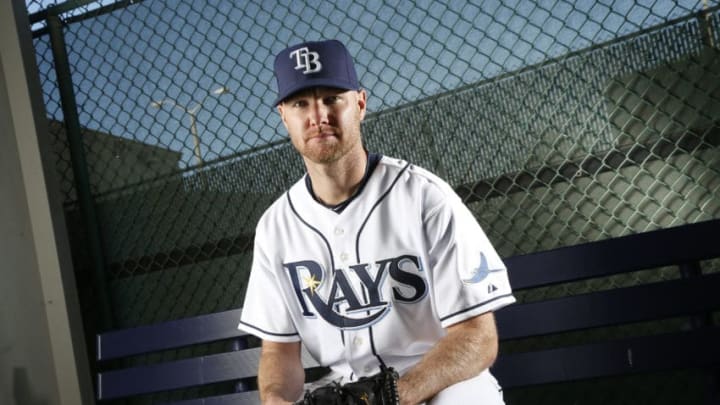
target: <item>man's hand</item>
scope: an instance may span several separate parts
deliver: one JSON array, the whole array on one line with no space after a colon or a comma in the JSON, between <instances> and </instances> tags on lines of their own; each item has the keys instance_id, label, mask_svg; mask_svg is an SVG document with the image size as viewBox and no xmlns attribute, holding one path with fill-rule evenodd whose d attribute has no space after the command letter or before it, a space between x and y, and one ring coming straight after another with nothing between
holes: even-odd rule
<instances>
[{"instance_id":1,"label":"man's hand","mask_svg":"<svg viewBox=\"0 0 720 405\"><path fill-rule=\"evenodd\" d=\"M378 373L371 376L362 377L356 381L347 383L342 385L337 382L332 382L307 392L302 400L297 402L295 405L398 405L398 393L397 389L398 373L392 368L386 367L383 365Z\"/></svg>"}]
</instances>

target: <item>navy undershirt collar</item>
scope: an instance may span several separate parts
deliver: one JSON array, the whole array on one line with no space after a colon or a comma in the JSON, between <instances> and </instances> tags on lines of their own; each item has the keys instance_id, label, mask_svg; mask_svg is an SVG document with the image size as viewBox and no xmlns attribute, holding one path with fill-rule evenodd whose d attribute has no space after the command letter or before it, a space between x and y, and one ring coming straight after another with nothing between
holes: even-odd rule
<instances>
[{"instance_id":1,"label":"navy undershirt collar","mask_svg":"<svg viewBox=\"0 0 720 405\"><path fill-rule=\"evenodd\" d=\"M382 157L382 154L376 153L368 153L366 169L360 185L353 195L345 201L335 205L328 205L319 200L313 191L311 179L309 175L305 175L305 183L309 193L315 201L327 208L339 214L358 196L359 196L367 183L372 173L379 163Z\"/></svg>"}]
</instances>

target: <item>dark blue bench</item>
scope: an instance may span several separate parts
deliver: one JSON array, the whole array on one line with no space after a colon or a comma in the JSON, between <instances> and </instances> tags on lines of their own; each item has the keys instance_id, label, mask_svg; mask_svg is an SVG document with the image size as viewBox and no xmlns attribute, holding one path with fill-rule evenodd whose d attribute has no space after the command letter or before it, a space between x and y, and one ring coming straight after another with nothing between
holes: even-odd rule
<instances>
[{"instance_id":1,"label":"dark blue bench","mask_svg":"<svg viewBox=\"0 0 720 405\"><path fill-rule=\"evenodd\" d=\"M505 259L512 284L518 296L533 289L669 266L677 268L677 276L646 283L514 304L496 313L501 342L501 355L492 369L505 389L647 372L686 369L716 370L720 363L720 329L712 315L720 310L720 272L703 271L702 261L720 257L720 219L567 247ZM97 398L102 401L226 382L235 382L234 392L180 400L172 403L187 405L259 403L255 383L259 348L235 328L239 317L239 309L106 333L97 336L98 367ZM648 333L593 342L538 349L505 351L515 342L549 335L679 317L688 320L679 331ZM225 342L224 348L217 353L196 355L153 364L127 365L126 359L137 355L204 344L210 342ZM324 370L305 354L302 360L312 379Z\"/></svg>"},{"instance_id":2,"label":"dark blue bench","mask_svg":"<svg viewBox=\"0 0 720 405\"><path fill-rule=\"evenodd\" d=\"M97 360L101 365L143 354L190 347L194 345L218 342L224 343L226 350L215 354L209 354L148 364L110 369L99 372L97 378L97 400L103 401L187 388L228 381L236 381L234 393L203 398L174 401L169 403L187 405L260 404L255 385L260 348L248 343L253 339L236 328L240 315L240 309L227 311L105 333L97 336ZM302 356L305 369L321 369L304 350Z\"/></svg>"}]
</instances>

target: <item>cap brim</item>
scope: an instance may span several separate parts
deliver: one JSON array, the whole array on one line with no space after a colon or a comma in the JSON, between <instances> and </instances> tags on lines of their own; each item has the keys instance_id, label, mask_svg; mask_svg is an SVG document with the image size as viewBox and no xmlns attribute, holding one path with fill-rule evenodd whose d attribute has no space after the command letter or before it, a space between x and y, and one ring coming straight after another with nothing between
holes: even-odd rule
<instances>
[{"instance_id":1,"label":"cap brim","mask_svg":"<svg viewBox=\"0 0 720 405\"><path fill-rule=\"evenodd\" d=\"M279 105L284 100L296 93L309 88L320 87L328 87L346 90L360 90L357 87L349 83L328 78L317 78L315 79L309 79L296 86L288 88L283 94L278 95L273 104L275 106Z\"/></svg>"}]
</instances>

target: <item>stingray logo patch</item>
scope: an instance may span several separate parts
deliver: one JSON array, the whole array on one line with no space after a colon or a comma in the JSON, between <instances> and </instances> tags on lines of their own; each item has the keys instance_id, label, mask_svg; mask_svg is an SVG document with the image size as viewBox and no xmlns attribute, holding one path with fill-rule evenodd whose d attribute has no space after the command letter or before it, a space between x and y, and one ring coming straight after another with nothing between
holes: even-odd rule
<instances>
[{"instance_id":1,"label":"stingray logo patch","mask_svg":"<svg viewBox=\"0 0 720 405\"><path fill-rule=\"evenodd\" d=\"M477 268L473 269L471 277L466 279L461 280L466 284L476 284L486 279L491 273L496 272L500 272L505 270L504 268L492 269L489 268L487 260L484 254L481 251L480 256L480 262Z\"/></svg>"}]
</instances>

